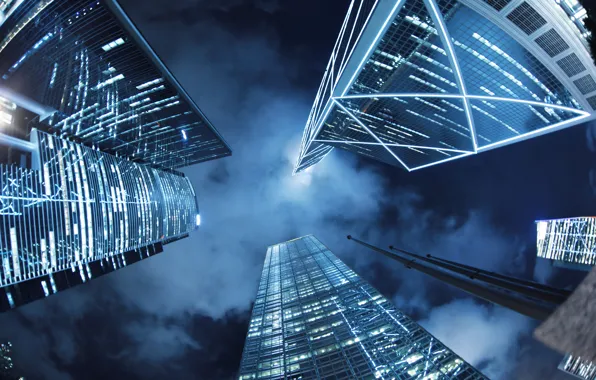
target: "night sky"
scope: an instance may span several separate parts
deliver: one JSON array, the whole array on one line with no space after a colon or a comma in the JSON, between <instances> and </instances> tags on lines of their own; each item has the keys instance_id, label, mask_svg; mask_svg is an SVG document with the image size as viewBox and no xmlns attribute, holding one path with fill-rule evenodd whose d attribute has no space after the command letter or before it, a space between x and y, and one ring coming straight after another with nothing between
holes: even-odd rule
<instances>
[{"instance_id":1,"label":"night sky","mask_svg":"<svg viewBox=\"0 0 596 380\"><path fill-rule=\"evenodd\" d=\"M379 246L394 246L461 261L484 268L568 288L578 283L585 273L552 269L547 262L536 263L534 219L596 215L596 126L584 125L412 173L337 150L307 174L291 177L303 128L348 5L349 0L121 0L124 7L143 34L232 147L233 156L184 169L197 189L203 224L191 237L167 246L163 254L0 316L0 340L12 340L17 372L31 379L232 379L238 369L247 326L267 246L312 233L355 270L453 350L493 379L567 379L556 367L562 356L533 341L530 334L537 323L513 312L471 298L457 290L419 274L345 239L348 233Z\"/></svg>"}]
</instances>

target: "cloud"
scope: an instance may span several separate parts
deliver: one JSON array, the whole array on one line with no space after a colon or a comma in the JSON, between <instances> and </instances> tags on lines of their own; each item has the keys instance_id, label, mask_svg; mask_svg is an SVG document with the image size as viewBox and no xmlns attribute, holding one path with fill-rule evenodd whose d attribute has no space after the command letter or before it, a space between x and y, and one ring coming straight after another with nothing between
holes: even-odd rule
<instances>
[{"instance_id":1,"label":"cloud","mask_svg":"<svg viewBox=\"0 0 596 380\"><path fill-rule=\"evenodd\" d=\"M519 348L519 339L520 335L527 332L532 323L529 319L514 312L500 307L483 305L469 299L457 300L445 305L432 309L427 319L420 322L421 325L465 360L479 369L488 377L495 380L511 378L511 373L514 369Z\"/></svg>"},{"instance_id":2,"label":"cloud","mask_svg":"<svg viewBox=\"0 0 596 380\"><path fill-rule=\"evenodd\" d=\"M538 283L548 284L550 280L553 276L555 272L555 269L552 264L551 260L541 258L537 258L535 264L534 269L534 273L533 278L534 276L535 281L540 282Z\"/></svg>"}]
</instances>

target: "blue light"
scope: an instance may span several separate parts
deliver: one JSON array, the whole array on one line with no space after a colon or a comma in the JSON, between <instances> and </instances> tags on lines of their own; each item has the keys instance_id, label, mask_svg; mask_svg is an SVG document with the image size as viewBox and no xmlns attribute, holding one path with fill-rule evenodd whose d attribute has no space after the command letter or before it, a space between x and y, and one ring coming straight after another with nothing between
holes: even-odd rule
<instances>
[{"instance_id":1,"label":"blue light","mask_svg":"<svg viewBox=\"0 0 596 380\"><path fill-rule=\"evenodd\" d=\"M182 130L181 132L182 134L183 140L187 141L185 140L187 140L187 136L185 130Z\"/></svg>"}]
</instances>

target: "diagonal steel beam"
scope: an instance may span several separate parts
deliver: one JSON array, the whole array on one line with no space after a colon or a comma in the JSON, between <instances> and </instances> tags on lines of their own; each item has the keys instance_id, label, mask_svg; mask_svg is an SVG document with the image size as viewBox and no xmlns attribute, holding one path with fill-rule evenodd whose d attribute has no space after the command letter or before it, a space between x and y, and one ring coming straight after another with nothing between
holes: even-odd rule
<instances>
[{"instance_id":1,"label":"diagonal steel beam","mask_svg":"<svg viewBox=\"0 0 596 380\"><path fill-rule=\"evenodd\" d=\"M332 100L355 121L368 133L377 141L405 168L410 172L410 169L395 153L384 144L382 140L378 137L364 124L360 120L341 104L337 100Z\"/></svg>"},{"instance_id":2,"label":"diagonal steel beam","mask_svg":"<svg viewBox=\"0 0 596 380\"><path fill-rule=\"evenodd\" d=\"M477 152L478 148L477 139L471 108L468 100L466 97L467 93L462 73L460 69L459 64L452 42L451 37L447 29L442 15L439 11L439 7L434 0L423 0L428 10L433 21L437 27L437 32L445 48L445 51L451 64L460 92L464 96L463 100L466 117L468 121L473 144L474 152Z\"/></svg>"}]
</instances>

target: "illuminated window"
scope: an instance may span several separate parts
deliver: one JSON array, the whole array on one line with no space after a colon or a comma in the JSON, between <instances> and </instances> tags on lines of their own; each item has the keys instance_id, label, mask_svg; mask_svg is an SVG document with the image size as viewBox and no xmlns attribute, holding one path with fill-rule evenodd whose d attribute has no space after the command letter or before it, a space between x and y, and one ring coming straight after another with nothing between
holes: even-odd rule
<instances>
[{"instance_id":1,"label":"illuminated window","mask_svg":"<svg viewBox=\"0 0 596 380\"><path fill-rule=\"evenodd\" d=\"M123 38L119 38L109 43L102 46L102 49L106 52L111 50L119 46L123 45L125 41L124 40Z\"/></svg>"}]
</instances>

